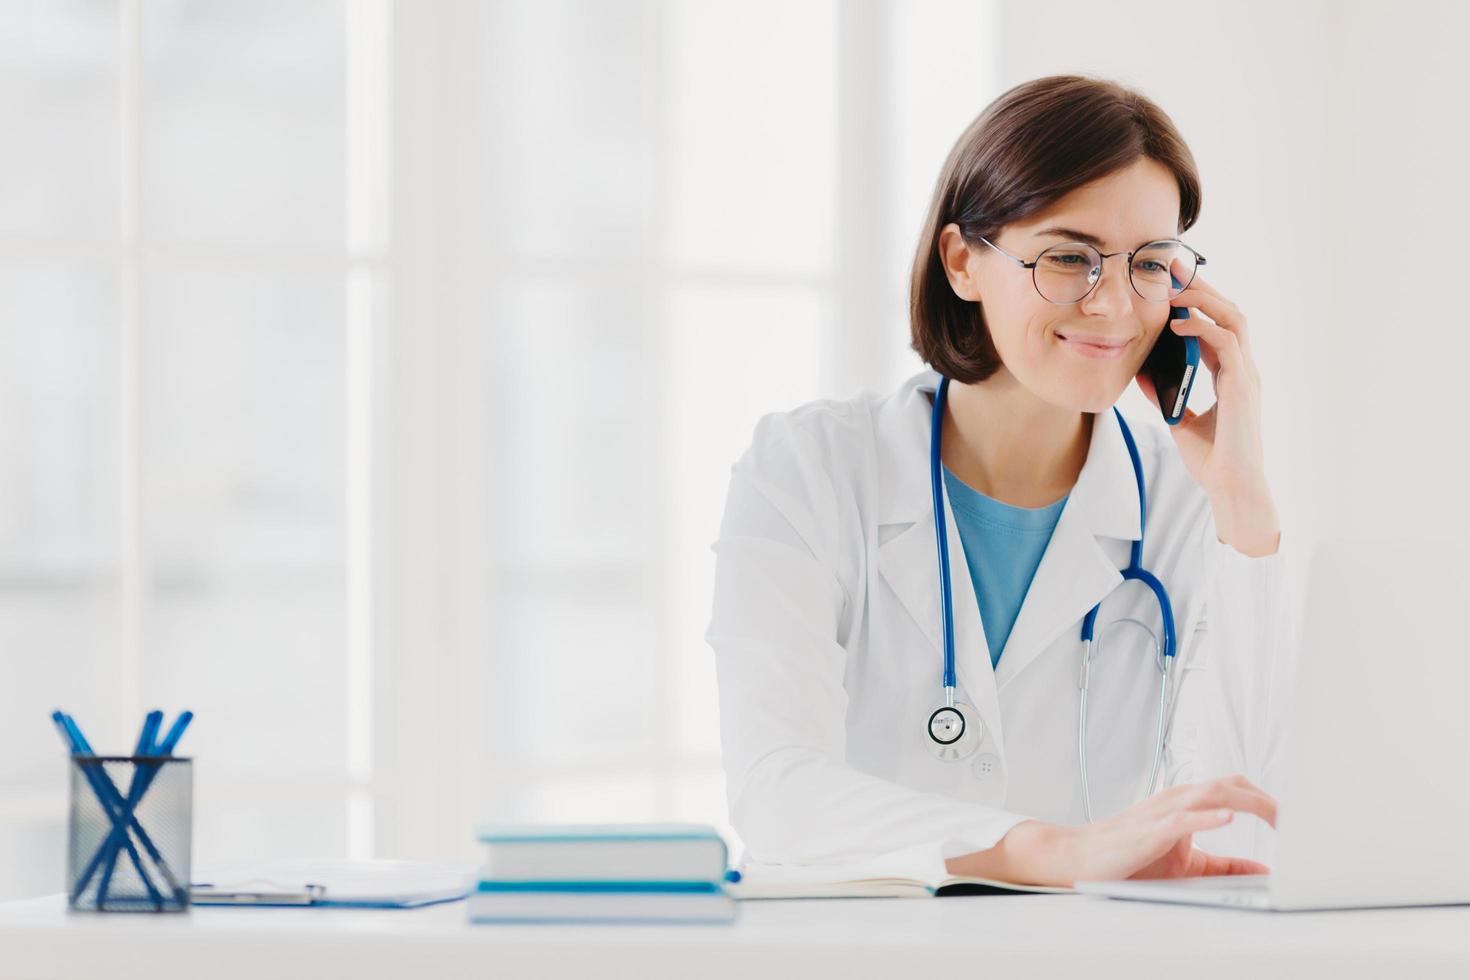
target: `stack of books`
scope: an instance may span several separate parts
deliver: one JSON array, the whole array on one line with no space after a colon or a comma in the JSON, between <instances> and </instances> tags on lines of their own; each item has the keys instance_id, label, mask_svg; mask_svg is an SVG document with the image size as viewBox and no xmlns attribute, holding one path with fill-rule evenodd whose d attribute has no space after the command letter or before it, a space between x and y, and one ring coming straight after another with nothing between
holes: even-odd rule
<instances>
[{"instance_id":1,"label":"stack of books","mask_svg":"<svg viewBox=\"0 0 1470 980\"><path fill-rule=\"evenodd\" d=\"M467 902L471 922L731 922L737 905L725 888L728 855L725 842L711 826L692 824L655 824L583 825L494 825L481 828L477 836L486 849L478 884Z\"/></svg>"}]
</instances>

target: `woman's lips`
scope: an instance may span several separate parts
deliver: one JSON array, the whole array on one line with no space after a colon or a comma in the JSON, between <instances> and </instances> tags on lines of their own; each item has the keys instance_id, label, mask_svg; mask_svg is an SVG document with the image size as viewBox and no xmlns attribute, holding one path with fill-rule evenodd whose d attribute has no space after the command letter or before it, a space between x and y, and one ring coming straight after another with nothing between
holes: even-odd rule
<instances>
[{"instance_id":1,"label":"woman's lips","mask_svg":"<svg viewBox=\"0 0 1470 980\"><path fill-rule=\"evenodd\" d=\"M1057 336L1067 348L1085 357L1097 359L1116 359L1124 353L1130 343L1128 339L1078 333L1058 333Z\"/></svg>"}]
</instances>

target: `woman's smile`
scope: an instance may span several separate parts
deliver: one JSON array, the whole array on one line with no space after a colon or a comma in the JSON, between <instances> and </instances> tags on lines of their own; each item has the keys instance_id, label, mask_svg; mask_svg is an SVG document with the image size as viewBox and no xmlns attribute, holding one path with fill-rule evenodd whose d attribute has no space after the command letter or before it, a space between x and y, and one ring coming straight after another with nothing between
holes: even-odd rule
<instances>
[{"instance_id":1,"label":"woman's smile","mask_svg":"<svg viewBox=\"0 0 1470 980\"><path fill-rule=\"evenodd\" d=\"M1132 338L1114 337L1105 335L1084 333L1080 331L1057 331L1056 335L1064 347L1084 357L1098 359L1116 359L1123 356L1132 342Z\"/></svg>"}]
</instances>

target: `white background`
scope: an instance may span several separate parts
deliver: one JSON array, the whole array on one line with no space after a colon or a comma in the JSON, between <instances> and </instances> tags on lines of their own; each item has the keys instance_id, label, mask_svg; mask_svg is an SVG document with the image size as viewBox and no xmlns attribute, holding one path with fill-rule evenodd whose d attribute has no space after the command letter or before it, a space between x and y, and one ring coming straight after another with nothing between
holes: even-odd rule
<instances>
[{"instance_id":1,"label":"white background","mask_svg":"<svg viewBox=\"0 0 1470 980\"><path fill-rule=\"evenodd\" d=\"M726 827L712 658L704 643L715 536L728 471L762 412L890 388L921 366L907 347L906 272L940 162L964 126L1006 86L1054 71L1094 72L1140 88L1171 115L1196 154L1205 188L1202 221L1185 237L1210 259L1209 278L1248 314L1264 379L1269 468L1299 573L1313 541L1330 532L1466 531L1463 398L1467 126L1461 52L1470 12L1445 4L811 2L238 2L3 0L0 10L0 592L0 898L59 890L65 849L65 761L46 714L65 707L104 750L126 750L147 707L196 710L196 858L208 861L283 855L471 856L476 821L693 819Z\"/></svg>"}]
</instances>

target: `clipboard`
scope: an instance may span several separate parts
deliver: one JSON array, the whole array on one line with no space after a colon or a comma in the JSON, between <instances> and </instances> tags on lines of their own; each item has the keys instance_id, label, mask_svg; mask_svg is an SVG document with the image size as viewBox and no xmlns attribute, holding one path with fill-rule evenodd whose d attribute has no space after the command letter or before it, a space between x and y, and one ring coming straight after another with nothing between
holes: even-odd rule
<instances>
[{"instance_id":1,"label":"clipboard","mask_svg":"<svg viewBox=\"0 0 1470 980\"><path fill-rule=\"evenodd\" d=\"M473 890L474 868L465 865L391 860L295 860L220 867L201 874L199 880L190 884L190 903L199 906L391 909L408 909L462 900Z\"/></svg>"}]
</instances>

